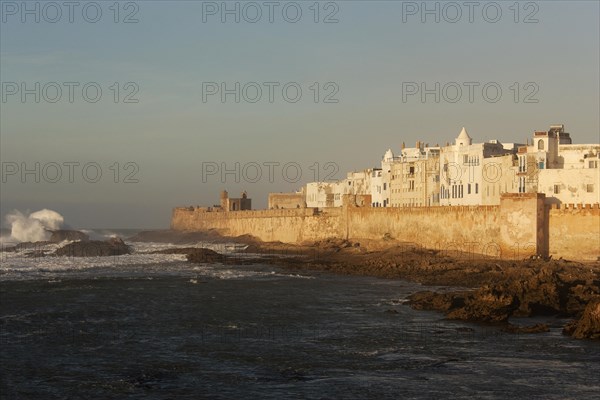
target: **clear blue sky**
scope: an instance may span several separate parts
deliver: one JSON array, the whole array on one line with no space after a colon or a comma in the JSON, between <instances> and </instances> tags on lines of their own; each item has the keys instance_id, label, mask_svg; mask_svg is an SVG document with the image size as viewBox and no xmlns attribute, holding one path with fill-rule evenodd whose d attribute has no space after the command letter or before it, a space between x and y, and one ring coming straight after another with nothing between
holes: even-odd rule
<instances>
[{"instance_id":1,"label":"clear blue sky","mask_svg":"<svg viewBox=\"0 0 600 400\"><path fill-rule=\"evenodd\" d=\"M347 171L376 166L387 147L397 151L403 141L412 146L416 140L442 144L453 139L464 125L476 142L497 138L504 142L524 142L534 130L546 129L550 124L564 123L576 143L599 143L599 110L599 1L557 1L519 2L519 23L515 23L514 1L497 2L503 14L497 23L491 23L496 10L482 1L474 10L473 23L469 22L468 8L461 6L462 18L453 24L457 11L441 1L439 24L432 15L408 15L409 3L397 1L356 1L320 2L319 23L314 23L314 1L298 2L303 15L297 23L286 22L282 9L288 2L279 2L269 23L267 7L256 24L243 21L256 15L249 5L237 24L229 14L223 24L220 13L207 15L217 3L194 1L153 1L121 2L117 24L111 2L97 2L103 14L97 23L86 22L81 5L74 10L72 23L65 7L58 22L50 23L57 11L40 3L40 23L31 14L21 21L21 2L3 2L0 41L0 75L6 100L0 103L1 157L5 167L47 167L37 183L34 176L6 175L1 190L1 213L49 208L62 213L69 224L78 227L167 227L173 205L217 203L219 190L227 188L233 196L246 189L257 207L265 207L267 192L294 190L315 177L314 162L320 163L321 176L328 174L323 165L330 161L339 166L338 179ZM418 94L403 101L403 82L449 83L480 82L471 104L465 86L462 99L454 103L428 95L423 104ZM248 103L252 90L236 104L230 94L222 104L219 94L203 99L203 82L249 83L279 82L271 104L265 86L260 101ZM267 166L258 182L210 177L202 181L202 162L228 165L276 162L274 181L269 183ZM62 96L55 104L46 100L56 95L51 85L36 104L33 95L7 94L23 82L29 87L55 82L62 86ZM287 82L296 82L303 91L297 103L284 101L280 88ZM488 102L482 97L481 86L495 81L504 92L497 103ZM81 87L93 81L102 89L102 98L95 104L84 100ZM304 174L296 184L282 177L282 164L296 162ZM80 168L88 162L100 166L103 176L95 183L86 182ZM63 177L53 184L54 162L62 166ZM123 98L137 86L136 103L123 103ZM65 82L78 82L71 104ZM322 99L335 88L337 103L324 103ZM535 88L537 103L525 103L523 98ZM314 101L311 84L320 83L319 103ZM73 182L68 181L68 162L75 162ZM115 81L120 84L118 103L113 101ZM338 23L322 23L324 17L332 13ZM129 171L139 183L122 182ZM520 89L518 103L513 99L515 81ZM288 5L286 18L294 19L295 9ZM138 23L121 22L131 12ZM95 9L88 6L86 17L93 20ZM91 168L86 178L93 181L95 169ZM115 162L120 172L115 184ZM523 23L528 16L538 23Z\"/></svg>"}]
</instances>

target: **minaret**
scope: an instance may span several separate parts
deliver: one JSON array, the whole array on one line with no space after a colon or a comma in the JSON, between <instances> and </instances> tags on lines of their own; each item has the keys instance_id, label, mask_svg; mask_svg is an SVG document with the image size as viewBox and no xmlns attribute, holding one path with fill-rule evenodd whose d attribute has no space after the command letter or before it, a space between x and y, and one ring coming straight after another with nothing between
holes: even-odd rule
<instances>
[{"instance_id":1,"label":"minaret","mask_svg":"<svg viewBox=\"0 0 600 400\"><path fill-rule=\"evenodd\" d=\"M472 145L472 140L470 136L468 134L465 127L463 127L460 133L456 139L455 140L455 145L462 146Z\"/></svg>"}]
</instances>

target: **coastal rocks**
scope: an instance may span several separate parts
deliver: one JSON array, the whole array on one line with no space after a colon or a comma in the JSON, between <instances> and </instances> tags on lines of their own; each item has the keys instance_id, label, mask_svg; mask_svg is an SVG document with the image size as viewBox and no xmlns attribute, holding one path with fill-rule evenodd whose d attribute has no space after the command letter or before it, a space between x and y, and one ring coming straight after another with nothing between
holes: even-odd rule
<instances>
[{"instance_id":1,"label":"coastal rocks","mask_svg":"<svg viewBox=\"0 0 600 400\"><path fill-rule=\"evenodd\" d=\"M352 242L348 240L344 239L330 238L332 239L327 239L320 241L314 242L313 246L320 249L327 250L340 251L341 249L352 248L356 248L360 247L360 243L356 242Z\"/></svg>"},{"instance_id":2,"label":"coastal rocks","mask_svg":"<svg viewBox=\"0 0 600 400\"><path fill-rule=\"evenodd\" d=\"M578 337L600 337L600 286L595 273L571 265L568 270L554 264L543 264L529 265L530 268L506 268L504 273L496 282L486 284L473 291L458 291L439 293L429 291L415 293L409 297L409 303L415 309L437 310L445 313L447 318L469 321L509 324L505 329L510 332L525 333L544 332L548 328L541 325L530 327L516 327L507 323L510 317L517 317L582 315L581 319L565 327L565 333Z\"/></svg>"},{"instance_id":3,"label":"coastal rocks","mask_svg":"<svg viewBox=\"0 0 600 400\"><path fill-rule=\"evenodd\" d=\"M89 240L89 236L81 231L71 230L56 230L52 232L50 239L46 241L26 242L22 242L12 246L3 247L1 251L8 252L16 252L29 251L26 255L27 257L34 256L43 256L44 254L43 248L50 244L55 244L66 240L71 241L85 241Z\"/></svg>"},{"instance_id":4,"label":"coastal rocks","mask_svg":"<svg viewBox=\"0 0 600 400\"><path fill-rule=\"evenodd\" d=\"M131 254L131 247L125 244L121 238L112 238L105 241L82 241L70 243L56 250L55 255L59 256L82 257L93 257L114 256L127 254Z\"/></svg>"},{"instance_id":5,"label":"coastal rocks","mask_svg":"<svg viewBox=\"0 0 600 400\"><path fill-rule=\"evenodd\" d=\"M182 248L171 248L159 250L152 251L148 254L189 254L197 250L198 250L198 248L192 247L186 247Z\"/></svg>"},{"instance_id":6,"label":"coastal rocks","mask_svg":"<svg viewBox=\"0 0 600 400\"><path fill-rule=\"evenodd\" d=\"M547 324L540 323L530 326L520 326L509 324L503 328L503 331L511 333L520 334L526 334L541 333L548 332L549 328Z\"/></svg>"},{"instance_id":7,"label":"coastal rocks","mask_svg":"<svg viewBox=\"0 0 600 400\"><path fill-rule=\"evenodd\" d=\"M83 232L74 230L55 230L54 232L53 230L49 241L53 243L59 243L66 240L71 241L89 241L89 236Z\"/></svg>"},{"instance_id":8,"label":"coastal rocks","mask_svg":"<svg viewBox=\"0 0 600 400\"><path fill-rule=\"evenodd\" d=\"M569 335L577 339L591 339L600 340L600 298L596 298L596 299L588 303L583 312L581 318L568 324L563 330L564 334Z\"/></svg>"},{"instance_id":9,"label":"coastal rocks","mask_svg":"<svg viewBox=\"0 0 600 400\"><path fill-rule=\"evenodd\" d=\"M203 248L193 248L187 255L187 261L195 263L208 263L221 262L225 260L225 256L219 253L209 249Z\"/></svg>"},{"instance_id":10,"label":"coastal rocks","mask_svg":"<svg viewBox=\"0 0 600 400\"><path fill-rule=\"evenodd\" d=\"M42 247L52 243L53 242L47 241L39 241L37 242L26 242L18 243L17 245L3 248L2 251L7 252L18 252L30 250L34 251L38 251Z\"/></svg>"},{"instance_id":11,"label":"coastal rocks","mask_svg":"<svg viewBox=\"0 0 600 400\"><path fill-rule=\"evenodd\" d=\"M504 295L499 293L491 293L484 289L480 289L472 292L468 291L462 291L447 293L439 293L428 291L415 293L408 298L411 306L415 309L420 310L435 310L445 312L447 317L451 319L470 321L495 323L502 322L506 322L517 306L515 299L511 296Z\"/></svg>"},{"instance_id":12,"label":"coastal rocks","mask_svg":"<svg viewBox=\"0 0 600 400\"><path fill-rule=\"evenodd\" d=\"M433 310L446 312L452 308L454 300L461 301L458 295L451 293L438 293L431 291L422 291L413 294L408 297L409 303L413 309L420 310Z\"/></svg>"},{"instance_id":13,"label":"coastal rocks","mask_svg":"<svg viewBox=\"0 0 600 400\"><path fill-rule=\"evenodd\" d=\"M450 319L454 319L493 323L506 322L515 309L518 305L518 301L511 295L491 290L485 287L463 297L459 296L453 297L451 307L448 311L447 316Z\"/></svg>"}]
</instances>

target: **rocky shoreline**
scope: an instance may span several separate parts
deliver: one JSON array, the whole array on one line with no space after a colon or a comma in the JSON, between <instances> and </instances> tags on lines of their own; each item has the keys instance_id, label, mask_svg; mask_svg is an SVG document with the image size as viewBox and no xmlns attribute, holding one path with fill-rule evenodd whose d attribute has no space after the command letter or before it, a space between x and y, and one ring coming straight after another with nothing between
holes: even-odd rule
<instances>
[{"instance_id":1,"label":"rocky shoreline","mask_svg":"<svg viewBox=\"0 0 600 400\"><path fill-rule=\"evenodd\" d=\"M425 249L411 243L399 243L392 240L371 241L353 241L334 239L299 245L276 243L265 243L248 236L228 239L247 244L246 252L254 257L235 258L223 257L220 262L241 264L258 262L274 264L296 269L310 269L342 274L361 275L408 280L430 286L443 286L447 288L442 291L427 290L415 293L408 298L408 305L419 310L434 310L444 313L447 318L482 323L495 324L505 331L515 333L535 333L548 331L546 324L535 324L531 326L518 326L511 323L510 318L517 317L553 316L574 319L564 327L563 333L578 339L591 339L600 340L600 262L584 263L560 259L556 260L529 259L519 260L503 260L487 258L471 253L447 252ZM217 235L211 232L195 233L174 232L166 234L190 240L195 236L214 239ZM203 253L198 256L188 255L190 261L203 262L207 256ZM156 234L147 233L147 237L156 238ZM137 239L145 239L143 234Z\"/></svg>"},{"instance_id":2,"label":"rocky shoreline","mask_svg":"<svg viewBox=\"0 0 600 400\"><path fill-rule=\"evenodd\" d=\"M419 310L433 310L444 313L447 318L496 325L507 332L520 333L533 333L549 331L546 325L519 326L511 324L510 319L520 317L554 316L573 319L563 328L563 333L578 339L600 340L600 262L586 263L564 260L544 260L540 259L506 260L487 258L471 253L446 252L422 248L413 244L396 242L390 239L353 241L334 239L297 245L262 242L250 236L227 238L212 232L147 231L125 240L128 242L160 242L191 246L166 249L154 252L165 254L186 254L188 262L205 263L219 262L238 265L261 263L277 265L298 270L316 270L349 275L358 275L407 280L429 286L444 286L444 290L425 290L413 294L407 299L410 306ZM53 239L80 239L56 250L54 255L91 256L130 254L132 248L117 237L106 241L91 241L73 232L62 232ZM224 255L212 250L197 247L197 243L203 241L214 243L240 243L246 245L243 256ZM26 250L31 244L23 243L8 251Z\"/></svg>"}]
</instances>

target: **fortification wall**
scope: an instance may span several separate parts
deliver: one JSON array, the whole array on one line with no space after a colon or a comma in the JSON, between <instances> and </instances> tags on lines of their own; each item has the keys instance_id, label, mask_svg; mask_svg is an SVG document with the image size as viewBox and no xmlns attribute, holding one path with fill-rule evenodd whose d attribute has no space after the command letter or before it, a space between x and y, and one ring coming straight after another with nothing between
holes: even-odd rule
<instances>
[{"instance_id":1,"label":"fortification wall","mask_svg":"<svg viewBox=\"0 0 600 400\"><path fill-rule=\"evenodd\" d=\"M471 253L483 254L501 258L522 258L537 253L536 234L536 217L531 208L516 208L512 210L502 209L498 206L463 206L465 207L393 208L354 209L348 213L348 237L357 238L379 239L386 235L401 241L415 243L428 248L449 251L455 250ZM515 221L526 221L523 227L515 226Z\"/></svg>"},{"instance_id":2,"label":"fortification wall","mask_svg":"<svg viewBox=\"0 0 600 400\"><path fill-rule=\"evenodd\" d=\"M555 258L562 257L568 259L595 261L600 257L600 207L598 204L588 205L571 205L563 205L559 208L553 207L549 209L548 216L549 246L549 254Z\"/></svg>"},{"instance_id":3,"label":"fortification wall","mask_svg":"<svg viewBox=\"0 0 600 400\"><path fill-rule=\"evenodd\" d=\"M319 213L317 209L312 208L296 209L283 209L248 211L230 212L206 212L200 209L174 208L172 217L171 228L175 230L197 231L206 230L215 230L222 235L229 236L252 235L264 241L279 241L287 243L298 243L309 240L318 240L339 236L341 208L329 209L325 212Z\"/></svg>"},{"instance_id":4,"label":"fortification wall","mask_svg":"<svg viewBox=\"0 0 600 400\"><path fill-rule=\"evenodd\" d=\"M389 208L351 207L327 208L320 211L314 208L229 212L207 212L201 209L179 208L174 209L171 227L176 230L214 230L226 236L253 235L264 241L278 241L292 243L320 240L333 237L355 239L383 239L385 235L401 241L415 243L430 248L442 250L457 250L505 258L520 258L535 254L542 254L547 248L544 232L544 212L543 197L535 194L513 194L503 197L500 206Z\"/></svg>"}]
</instances>

